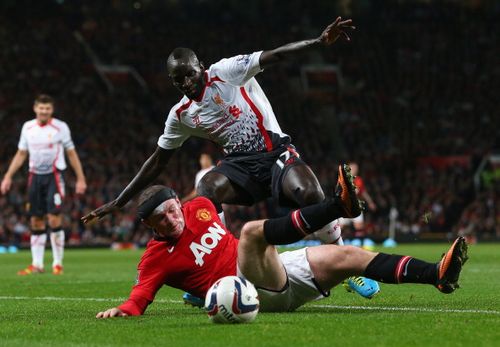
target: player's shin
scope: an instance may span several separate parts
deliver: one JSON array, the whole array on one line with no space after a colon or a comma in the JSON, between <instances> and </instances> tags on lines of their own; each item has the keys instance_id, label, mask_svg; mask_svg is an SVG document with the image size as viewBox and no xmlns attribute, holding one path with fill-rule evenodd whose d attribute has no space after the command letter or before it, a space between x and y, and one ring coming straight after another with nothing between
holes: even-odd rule
<instances>
[{"instance_id":1,"label":"player's shin","mask_svg":"<svg viewBox=\"0 0 500 347\"><path fill-rule=\"evenodd\" d=\"M342 215L338 202L334 199L328 199L323 202L302 208L291 212L288 216L274 219L267 220L264 224L264 232L267 242L275 245L292 243L301 240L306 236L326 226ZM340 236L340 229L337 235Z\"/></svg>"},{"instance_id":2,"label":"player's shin","mask_svg":"<svg viewBox=\"0 0 500 347\"><path fill-rule=\"evenodd\" d=\"M395 284L402 283L412 283L435 284L437 279L437 267L436 263L430 263L407 256L395 255L391 255L383 253L379 253L372 260L365 269L364 276L385 283L391 283Z\"/></svg>"},{"instance_id":3,"label":"player's shin","mask_svg":"<svg viewBox=\"0 0 500 347\"><path fill-rule=\"evenodd\" d=\"M50 234L50 238L52 250L53 258L53 267L58 266L62 266L62 263L64 254L65 234L63 230L59 227L60 228L55 228L51 230Z\"/></svg>"},{"instance_id":4,"label":"player's shin","mask_svg":"<svg viewBox=\"0 0 500 347\"><path fill-rule=\"evenodd\" d=\"M45 229L41 230L32 230L31 233L30 241L32 257L32 265L38 268L43 269L44 265L44 256L45 246L47 238L47 234Z\"/></svg>"}]
</instances>

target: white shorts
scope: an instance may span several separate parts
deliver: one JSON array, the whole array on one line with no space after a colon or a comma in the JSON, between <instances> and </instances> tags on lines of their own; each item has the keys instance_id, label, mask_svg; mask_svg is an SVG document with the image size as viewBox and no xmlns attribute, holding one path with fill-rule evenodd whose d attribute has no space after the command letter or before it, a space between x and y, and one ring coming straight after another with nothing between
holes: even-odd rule
<instances>
[{"instance_id":1,"label":"white shorts","mask_svg":"<svg viewBox=\"0 0 500 347\"><path fill-rule=\"evenodd\" d=\"M308 302L321 299L330 295L330 291L323 292L314 279L313 274L306 256L306 247L298 250L284 252L279 255L283 265L287 274L287 283L286 288L282 291L274 291L256 287L259 294L260 306L260 311L265 312L274 312L293 311ZM238 277L242 275L238 268Z\"/></svg>"}]
</instances>

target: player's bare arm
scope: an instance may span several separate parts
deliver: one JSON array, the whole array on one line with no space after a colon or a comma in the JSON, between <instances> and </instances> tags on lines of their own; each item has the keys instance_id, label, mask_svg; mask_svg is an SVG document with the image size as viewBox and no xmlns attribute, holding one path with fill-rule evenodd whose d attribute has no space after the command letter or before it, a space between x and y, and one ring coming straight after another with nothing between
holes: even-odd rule
<instances>
[{"instance_id":1,"label":"player's bare arm","mask_svg":"<svg viewBox=\"0 0 500 347\"><path fill-rule=\"evenodd\" d=\"M12 183L12 176L16 173L26 160L28 156L28 151L24 150L18 150L15 155L9 167L2 180L0 189L2 194L6 194L10 190Z\"/></svg>"},{"instance_id":2,"label":"player's bare arm","mask_svg":"<svg viewBox=\"0 0 500 347\"><path fill-rule=\"evenodd\" d=\"M132 180L116 199L94 210L82 218L83 223L89 223L95 219L99 219L112 212L120 209L138 193L148 185L153 182L165 168L175 150L166 150L158 146L155 151L146 161L143 165L140 170Z\"/></svg>"},{"instance_id":3,"label":"player's bare arm","mask_svg":"<svg viewBox=\"0 0 500 347\"><path fill-rule=\"evenodd\" d=\"M75 190L77 194L84 194L87 187L86 180L81 163L78 155L75 149L69 149L66 151L69 162L75 173L76 179L76 185Z\"/></svg>"},{"instance_id":4,"label":"player's bare arm","mask_svg":"<svg viewBox=\"0 0 500 347\"><path fill-rule=\"evenodd\" d=\"M352 19L342 20L342 17L337 17L335 21L326 27L319 37L314 39L304 40L284 45L275 49L263 52L260 57L260 64L261 68L265 68L282 61L295 54L300 52L320 45L327 46L333 44L339 37L343 37L345 40L350 41L350 38L346 30L353 30L356 28L352 24Z\"/></svg>"}]
</instances>

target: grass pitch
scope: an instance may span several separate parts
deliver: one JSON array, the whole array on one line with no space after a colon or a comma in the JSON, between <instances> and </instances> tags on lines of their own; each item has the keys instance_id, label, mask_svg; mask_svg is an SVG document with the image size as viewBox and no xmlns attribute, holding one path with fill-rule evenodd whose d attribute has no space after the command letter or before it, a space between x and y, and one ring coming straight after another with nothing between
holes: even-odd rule
<instances>
[{"instance_id":1,"label":"grass pitch","mask_svg":"<svg viewBox=\"0 0 500 347\"><path fill-rule=\"evenodd\" d=\"M65 256L65 275L54 277L51 273L22 277L15 273L30 262L30 252L0 255L0 346L232 346L357 346L500 346L500 244L469 246L470 258L463 271L460 283L462 288L450 295L444 295L431 286L417 285L381 285L381 293L372 300L366 300L339 287L334 289L329 298L302 307L297 312L282 314L259 313L255 322L245 325L213 325L201 310L184 305L181 301L182 292L166 287L161 289L155 302L149 307L144 316L98 320L94 318L97 312L117 305L127 297L136 275L135 269L142 251L78 250L67 250ZM387 252L411 255L435 262L448 247L448 244L400 246ZM46 252L46 269L51 262L49 248Z\"/></svg>"}]
</instances>

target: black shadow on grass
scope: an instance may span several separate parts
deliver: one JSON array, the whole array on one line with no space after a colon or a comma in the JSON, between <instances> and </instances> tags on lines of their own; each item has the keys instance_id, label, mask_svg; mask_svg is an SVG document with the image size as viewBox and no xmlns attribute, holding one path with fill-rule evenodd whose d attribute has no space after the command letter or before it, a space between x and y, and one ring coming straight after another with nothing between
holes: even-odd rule
<instances>
[{"instance_id":1,"label":"black shadow on grass","mask_svg":"<svg viewBox=\"0 0 500 347\"><path fill-rule=\"evenodd\" d=\"M385 312L383 313L391 312L398 313L395 311L390 311L382 309L369 309L365 310L361 309L357 309L326 307L304 307L295 312L299 313L303 313L330 314L328 315L335 314L347 314L345 313L354 314L361 314L366 315L364 314L378 313Z\"/></svg>"}]
</instances>

